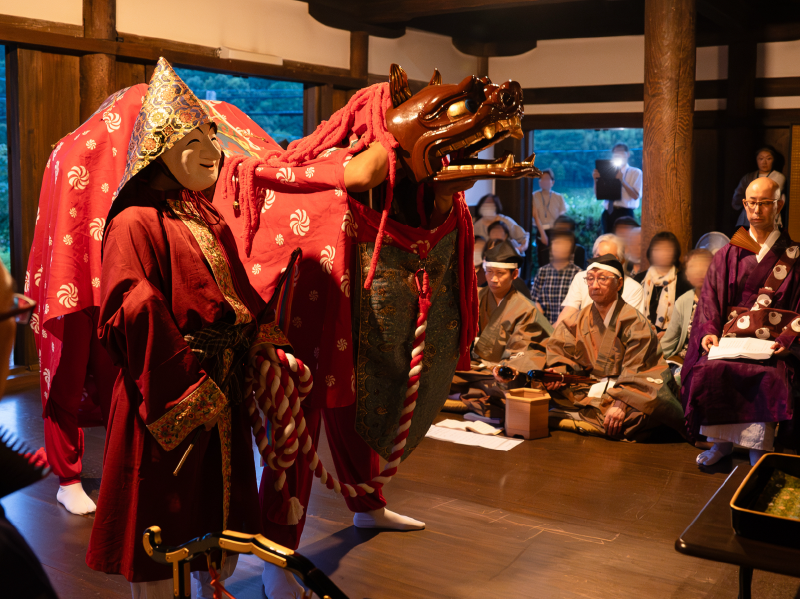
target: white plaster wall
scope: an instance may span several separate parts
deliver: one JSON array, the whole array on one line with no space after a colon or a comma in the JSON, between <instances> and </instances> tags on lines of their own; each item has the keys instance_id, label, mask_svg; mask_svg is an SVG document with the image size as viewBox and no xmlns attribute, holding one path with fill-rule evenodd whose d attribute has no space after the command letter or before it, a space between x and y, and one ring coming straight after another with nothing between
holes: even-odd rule
<instances>
[{"instance_id":1,"label":"white plaster wall","mask_svg":"<svg viewBox=\"0 0 800 600\"><path fill-rule=\"evenodd\" d=\"M79 25L83 25L82 0L0 0L0 14Z\"/></svg>"},{"instance_id":2,"label":"white plaster wall","mask_svg":"<svg viewBox=\"0 0 800 600\"><path fill-rule=\"evenodd\" d=\"M403 67L410 79L422 80L426 81L430 79L435 67L440 70L444 82L455 83L467 76L476 74L477 58L459 52L453 45L450 37L408 29L402 38L392 39L370 37L369 54L369 74L389 75L391 63L396 63Z\"/></svg>"},{"instance_id":3,"label":"white plaster wall","mask_svg":"<svg viewBox=\"0 0 800 600\"><path fill-rule=\"evenodd\" d=\"M791 41L789 42L775 42L758 45L757 77L791 77L800 76L800 41Z\"/></svg>"},{"instance_id":4,"label":"white plaster wall","mask_svg":"<svg viewBox=\"0 0 800 600\"><path fill-rule=\"evenodd\" d=\"M292 0L226 0L222 2L215 0L117 0L117 31L214 47L224 46L235 49L277 56L286 59L342 68L349 68L350 37L349 32L328 27L319 23L308 14L308 4Z\"/></svg>"}]
</instances>

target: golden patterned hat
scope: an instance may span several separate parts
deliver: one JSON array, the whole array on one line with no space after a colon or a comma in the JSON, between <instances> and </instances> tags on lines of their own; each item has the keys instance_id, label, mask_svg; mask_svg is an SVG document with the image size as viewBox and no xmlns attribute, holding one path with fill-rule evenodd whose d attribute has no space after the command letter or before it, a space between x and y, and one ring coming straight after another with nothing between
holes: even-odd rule
<instances>
[{"instance_id":1,"label":"golden patterned hat","mask_svg":"<svg viewBox=\"0 0 800 600\"><path fill-rule=\"evenodd\" d=\"M203 124L212 122L212 118L196 96L183 81L165 58L161 57L152 76L131 136L127 157L126 170L114 197L118 195L126 183L145 167L170 148L184 136Z\"/></svg>"}]
</instances>

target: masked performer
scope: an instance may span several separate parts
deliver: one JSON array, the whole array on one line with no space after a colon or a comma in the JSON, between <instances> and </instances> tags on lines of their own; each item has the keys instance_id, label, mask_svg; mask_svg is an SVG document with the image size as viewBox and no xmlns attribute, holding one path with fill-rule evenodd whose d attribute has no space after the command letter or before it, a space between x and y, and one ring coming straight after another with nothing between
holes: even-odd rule
<instances>
[{"instance_id":1,"label":"masked performer","mask_svg":"<svg viewBox=\"0 0 800 600\"><path fill-rule=\"evenodd\" d=\"M546 383L558 411L551 413L551 424L619 439L641 440L647 431L660 424L665 424L679 431L683 430L681 409L675 395L676 388L668 366L663 357L654 328L640 312L625 302L621 295L623 288L623 268L616 256L608 254L594 259L587 269L586 279L592 303L558 325L546 345L548 370L596 377L604 382L593 386L583 385L564 387L559 383Z\"/></svg>"},{"instance_id":2,"label":"masked performer","mask_svg":"<svg viewBox=\"0 0 800 600\"><path fill-rule=\"evenodd\" d=\"M552 327L543 314L533 303L514 288L513 282L517 277L523 258L507 240L494 245L490 244L485 254L483 267L486 273L487 287L479 289L479 332L472 351L472 362L470 371L457 371L451 386L451 399L458 397L467 409L490 418L501 418L504 411L504 389L494 386L496 382L515 385L500 379L497 370L498 365L508 366L523 374L532 369L543 369L545 361L545 341L552 333ZM446 405L446 410L459 411L459 407L450 402Z\"/></svg>"},{"instance_id":3,"label":"masked performer","mask_svg":"<svg viewBox=\"0 0 800 600\"><path fill-rule=\"evenodd\" d=\"M778 184L769 178L759 178L749 184L743 202L751 230L740 229L729 244L716 253L706 278L695 313L689 347L681 374L683 399L690 433L706 435L715 446L696 457L699 465L711 465L732 452L734 443L749 448L752 464L764 453L772 450L776 436L780 433L785 445L796 446L797 430L793 431L796 358L790 351L797 348L796 338L800 331L800 271L796 263L800 248L785 232L781 233L775 224L783 205ZM705 353L718 344L721 337L752 338L772 341L773 356L766 360L709 360Z\"/></svg>"},{"instance_id":4,"label":"masked performer","mask_svg":"<svg viewBox=\"0 0 800 600\"><path fill-rule=\"evenodd\" d=\"M166 597L172 594L171 569L148 558L140 538L146 526L161 525L165 543L178 543L224 528L257 534L260 524L250 431L243 412L242 358L257 337L270 330L271 315L247 280L229 229L207 199L213 195L222 157L211 116L163 58L154 72L131 137L126 170L110 212L103 242L103 268L101 281L100 340L121 372L116 382L104 456L104 471L86 563L95 570L122 574L132 583L133 597ZM209 592L206 564L191 564L205 594ZM236 558L228 558L222 570L222 579L232 572ZM191 450L176 477L173 473L190 445Z\"/></svg>"}]
</instances>

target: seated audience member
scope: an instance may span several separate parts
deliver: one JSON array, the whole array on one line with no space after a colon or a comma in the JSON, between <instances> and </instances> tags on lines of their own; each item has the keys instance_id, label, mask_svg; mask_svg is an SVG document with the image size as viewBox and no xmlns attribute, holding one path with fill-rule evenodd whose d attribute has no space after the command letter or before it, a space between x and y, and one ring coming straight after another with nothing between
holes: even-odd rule
<instances>
[{"instance_id":1,"label":"seated audience member","mask_svg":"<svg viewBox=\"0 0 800 600\"><path fill-rule=\"evenodd\" d=\"M565 386L559 382L544 384L551 394L551 426L633 441L643 439L649 430L663 423L683 433L683 412L676 398L677 388L659 346L654 329L640 312L626 303L622 295L624 276L623 267L615 255L608 254L594 258L585 275L593 302L560 322L546 344L546 370L593 377L606 385L577 385Z\"/></svg>"},{"instance_id":2,"label":"seated audience member","mask_svg":"<svg viewBox=\"0 0 800 600\"><path fill-rule=\"evenodd\" d=\"M557 218L567 212L568 207L562 195L552 190L555 180L553 170L548 168L543 170L539 180L540 189L533 193L532 200L532 212L535 229L538 233L536 242L539 267L546 265L549 261L550 232Z\"/></svg>"},{"instance_id":3,"label":"seated audience member","mask_svg":"<svg viewBox=\"0 0 800 600\"><path fill-rule=\"evenodd\" d=\"M550 242L551 261L539 268L531 288L531 298L551 323L555 323L561 311L561 304L566 296L573 278L582 270L571 261L574 252L575 238L571 232L555 230L551 233Z\"/></svg>"},{"instance_id":4,"label":"seated audience member","mask_svg":"<svg viewBox=\"0 0 800 600\"><path fill-rule=\"evenodd\" d=\"M644 295L643 304L643 313L654 326L660 338L669 325L677 298L691 290L691 286L684 276L683 272L679 270L681 250L679 241L673 233L664 231L654 235L650 242L646 255L650 265L649 269L636 275L634 279L643 286Z\"/></svg>"},{"instance_id":5,"label":"seated audience member","mask_svg":"<svg viewBox=\"0 0 800 600\"><path fill-rule=\"evenodd\" d=\"M2 505L0 505L0 563L4 577L3 586L4 598L57 598L56 594L40 562L31 548L16 528L6 517ZM48 472L39 452L31 456L22 455L7 433L0 429L0 498L16 491L39 479ZM24 305L25 301L13 295L13 281L5 266L0 264L0 399L4 393L16 329L15 315ZM32 311L16 317L26 324L36 303L29 305Z\"/></svg>"},{"instance_id":6,"label":"seated audience member","mask_svg":"<svg viewBox=\"0 0 800 600\"><path fill-rule=\"evenodd\" d=\"M552 332L552 327L544 316L531 301L518 292L513 285L513 280L517 278L523 258L509 242L503 242L487 246L484 265L488 286L479 289L479 332L473 347L471 371L457 371L451 389L451 399L460 398L469 409L487 417L501 416L504 409L504 391L495 386L493 368L498 365L508 365L524 373L531 369L542 369L544 364L544 341ZM444 408L459 410L452 402Z\"/></svg>"},{"instance_id":7,"label":"seated audience member","mask_svg":"<svg viewBox=\"0 0 800 600\"><path fill-rule=\"evenodd\" d=\"M638 208L641 201L643 182L643 175L641 170L628 164L630 154L628 146L623 143L616 143L612 149L612 158L617 166L616 178L621 182L621 200L612 201L604 200L605 209L602 214L602 229L605 234L613 232L614 224L618 218L625 216L633 217L634 210ZM599 172L596 168L593 172L596 190L596 181L601 177Z\"/></svg>"},{"instance_id":8,"label":"seated audience member","mask_svg":"<svg viewBox=\"0 0 800 600\"><path fill-rule=\"evenodd\" d=\"M665 333L660 341L664 357L670 361L681 364L686 355L693 320L698 300L705 278L713 257L710 251L703 249L694 249L687 253L685 260L685 276L692 289L679 296L675 304L674 310Z\"/></svg>"},{"instance_id":9,"label":"seated audience member","mask_svg":"<svg viewBox=\"0 0 800 600\"><path fill-rule=\"evenodd\" d=\"M641 228L637 227L629 230L623 239L625 243L626 251L625 255L626 261L626 275L633 277L639 274L641 270Z\"/></svg>"},{"instance_id":10,"label":"seated audience member","mask_svg":"<svg viewBox=\"0 0 800 600\"><path fill-rule=\"evenodd\" d=\"M568 317L574 316L593 301L586 280L585 273L581 272L574 276L566 297L562 303L562 310L556 325ZM623 241L618 237L612 234L603 234L594 242L593 253L594 257L611 254L621 261L624 257L625 249ZM643 293L642 286L632 279L625 277L623 285L622 298L628 304L638 310L642 311Z\"/></svg>"},{"instance_id":11,"label":"seated audience member","mask_svg":"<svg viewBox=\"0 0 800 600\"><path fill-rule=\"evenodd\" d=\"M476 274L476 278L478 287L482 287L486 285L486 279L483 267L483 254L486 244L486 240L480 236L475 236L473 258L474 265Z\"/></svg>"},{"instance_id":12,"label":"seated audience member","mask_svg":"<svg viewBox=\"0 0 800 600\"><path fill-rule=\"evenodd\" d=\"M800 440L800 413L797 409L797 337L800 332L800 266L796 261L800 253L800 245L776 227L776 219L784 205L779 185L771 178L759 178L750 183L744 203L750 225L749 238L735 238L714 256L699 298L691 336L681 375L681 398L686 410L686 419L691 435L703 434L715 446L696 457L699 465L712 465L731 453L735 443L750 450L750 463L755 463L764 453L772 451L776 442L794 449ZM772 356L765 360L709 360L707 353L725 337L765 340L771 342Z\"/></svg>"},{"instance_id":13,"label":"seated audience member","mask_svg":"<svg viewBox=\"0 0 800 600\"><path fill-rule=\"evenodd\" d=\"M491 194L487 194L481 198L476 206L476 212L477 216L474 222L474 235L480 236L486 239L490 239L488 229L491 224L500 221L505 225L510 240L512 244L519 252L524 254L527 250L529 245L529 233L518 224L511 218L503 214L502 205L498 196Z\"/></svg>"},{"instance_id":14,"label":"seated audience member","mask_svg":"<svg viewBox=\"0 0 800 600\"><path fill-rule=\"evenodd\" d=\"M616 219L613 225L613 231L611 232L625 240L632 229L640 228L639 222L632 216L623 216Z\"/></svg>"},{"instance_id":15,"label":"seated audience member","mask_svg":"<svg viewBox=\"0 0 800 600\"><path fill-rule=\"evenodd\" d=\"M758 178L765 177L774 180L778 185L782 193L785 186L786 178L780 171L774 168L777 154L776 150L771 146L767 145L759 149L756 153L757 170L748 173L743 176L733 194L732 203L734 210L740 213L736 224L737 228L741 226L749 227L746 211L743 208L742 202L746 199L746 191L750 183Z\"/></svg>"},{"instance_id":16,"label":"seated audience member","mask_svg":"<svg viewBox=\"0 0 800 600\"><path fill-rule=\"evenodd\" d=\"M512 281L513 288L527 299L531 300L531 291L529 287L518 274ZM495 238L490 238L486 244L484 251L484 255L491 249L504 243L511 243L510 240ZM487 277L484 269L483 277L482 277L485 286L486 284ZM525 257L521 255L523 262ZM492 229L493 233L497 229ZM479 282L479 287L483 287L480 284Z\"/></svg>"},{"instance_id":17,"label":"seated audience member","mask_svg":"<svg viewBox=\"0 0 800 600\"><path fill-rule=\"evenodd\" d=\"M575 235L576 233L576 222L570 217L566 215L562 215L555 220L553 227L553 231L567 231ZM576 242L573 256L570 260L581 269L585 269L586 265L586 251L584 247Z\"/></svg>"},{"instance_id":18,"label":"seated audience member","mask_svg":"<svg viewBox=\"0 0 800 600\"><path fill-rule=\"evenodd\" d=\"M501 221L496 221L487 226L488 240L494 240L505 241L509 239L509 229L505 223Z\"/></svg>"}]
</instances>

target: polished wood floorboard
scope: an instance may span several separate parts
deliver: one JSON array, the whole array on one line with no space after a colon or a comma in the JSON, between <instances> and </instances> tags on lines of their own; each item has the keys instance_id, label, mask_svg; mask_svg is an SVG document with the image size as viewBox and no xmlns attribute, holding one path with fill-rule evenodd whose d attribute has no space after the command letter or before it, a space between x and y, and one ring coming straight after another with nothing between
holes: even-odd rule
<instances>
[{"instance_id":1,"label":"polished wood floorboard","mask_svg":"<svg viewBox=\"0 0 800 600\"><path fill-rule=\"evenodd\" d=\"M738 590L737 568L677 554L672 545L742 457L726 460L713 472L701 472L693 462L698 450L671 437L645 444L618 443L556 431L549 438L526 442L507 453L425 439L385 491L391 509L427 522L426 531L402 533L357 530L343 501L318 485L313 492L301 551L352 597L467 598L529 597L534 598L613 597L670 598L735 598ZM94 572L85 565L85 551L94 518L70 515L56 502L57 478L52 477L2 500L6 513L36 551L60 596L76 598L130 598L130 587L122 577ZM41 406L35 390L14 394L0 401L0 424L33 447L43 446ZM87 429L83 484L96 500L101 473L104 429ZM235 597L261 598L260 561L245 555L227 587ZM756 571L753 584L754 597L795 597L799 580ZM330 464L324 443L319 454Z\"/></svg>"}]
</instances>

